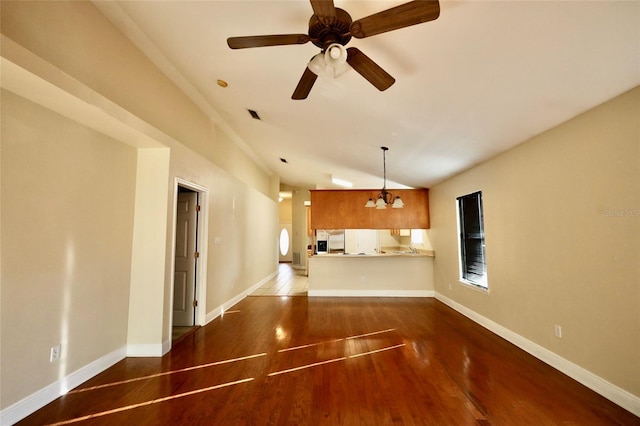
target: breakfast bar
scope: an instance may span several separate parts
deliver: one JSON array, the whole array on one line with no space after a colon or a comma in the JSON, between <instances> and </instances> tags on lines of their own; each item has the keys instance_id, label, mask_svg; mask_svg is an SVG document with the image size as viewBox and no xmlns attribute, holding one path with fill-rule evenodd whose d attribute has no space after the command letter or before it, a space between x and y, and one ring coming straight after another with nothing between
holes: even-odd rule
<instances>
[{"instance_id":1,"label":"breakfast bar","mask_svg":"<svg viewBox=\"0 0 640 426\"><path fill-rule=\"evenodd\" d=\"M433 255L432 251L402 252L391 251L371 254L328 254L312 256L309 260L309 281L308 296L379 297L434 297Z\"/></svg>"}]
</instances>

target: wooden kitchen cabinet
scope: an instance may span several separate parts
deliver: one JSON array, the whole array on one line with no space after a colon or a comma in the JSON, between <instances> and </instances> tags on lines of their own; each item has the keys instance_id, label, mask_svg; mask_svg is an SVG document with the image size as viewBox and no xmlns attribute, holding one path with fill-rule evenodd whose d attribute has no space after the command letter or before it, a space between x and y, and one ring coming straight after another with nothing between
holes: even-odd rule
<instances>
[{"instance_id":1,"label":"wooden kitchen cabinet","mask_svg":"<svg viewBox=\"0 0 640 426\"><path fill-rule=\"evenodd\" d=\"M404 207L400 209L394 209L389 206L383 210L364 207L367 201L371 197L375 199L380 190L311 190L311 229L429 229L429 212L428 189L390 190L394 196L400 196L404 203Z\"/></svg>"}]
</instances>

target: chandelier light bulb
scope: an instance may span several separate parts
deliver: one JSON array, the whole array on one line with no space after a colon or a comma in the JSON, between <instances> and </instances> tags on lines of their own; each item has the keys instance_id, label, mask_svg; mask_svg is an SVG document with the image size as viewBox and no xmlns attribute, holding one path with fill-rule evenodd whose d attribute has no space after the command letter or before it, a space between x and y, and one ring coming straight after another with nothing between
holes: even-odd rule
<instances>
[{"instance_id":1,"label":"chandelier light bulb","mask_svg":"<svg viewBox=\"0 0 640 426\"><path fill-rule=\"evenodd\" d=\"M381 148L383 152L383 187L380 193L378 195L375 204L371 196L364 206L367 208L386 209L387 204L391 204L392 208L404 208L404 203L399 196L394 197L390 192L386 190L386 152L388 148L383 146Z\"/></svg>"}]
</instances>

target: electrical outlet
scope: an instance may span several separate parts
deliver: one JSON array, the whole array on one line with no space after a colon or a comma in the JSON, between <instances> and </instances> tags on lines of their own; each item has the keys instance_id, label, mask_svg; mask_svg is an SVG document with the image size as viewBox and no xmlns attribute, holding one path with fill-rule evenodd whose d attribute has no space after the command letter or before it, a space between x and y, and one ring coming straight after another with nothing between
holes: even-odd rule
<instances>
[{"instance_id":1,"label":"electrical outlet","mask_svg":"<svg viewBox=\"0 0 640 426\"><path fill-rule=\"evenodd\" d=\"M362 275L360 279L361 283L365 283L366 281L366 276Z\"/></svg>"},{"instance_id":2,"label":"electrical outlet","mask_svg":"<svg viewBox=\"0 0 640 426\"><path fill-rule=\"evenodd\" d=\"M556 324L554 327L554 332L556 337L561 338L562 338L562 328L561 326Z\"/></svg>"},{"instance_id":3,"label":"electrical outlet","mask_svg":"<svg viewBox=\"0 0 640 426\"><path fill-rule=\"evenodd\" d=\"M50 355L50 362L53 362L60 359L61 353L61 346L60 344L52 347L51 346Z\"/></svg>"},{"instance_id":4,"label":"electrical outlet","mask_svg":"<svg viewBox=\"0 0 640 426\"><path fill-rule=\"evenodd\" d=\"M450 291L452 288L452 284L450 282L448 283L449 289Z\"/></svg>"}]
</instances>

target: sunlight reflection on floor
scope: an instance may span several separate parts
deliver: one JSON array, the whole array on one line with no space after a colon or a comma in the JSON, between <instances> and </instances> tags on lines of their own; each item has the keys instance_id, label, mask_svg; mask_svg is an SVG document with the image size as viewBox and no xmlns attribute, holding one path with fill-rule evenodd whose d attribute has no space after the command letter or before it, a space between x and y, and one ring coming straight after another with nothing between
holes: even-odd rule
<instances>
[{"instance_id":1,"label":"sunlight reflection on floor","mask_svg":"<svg viewBox=\"0 0 640 426\"><path fill-rule=\"evenodd\" d=\"M196 394L253 381L254 377L251 377L198 389L191 391L168 396L155 398L151 400L116 408L54 423L47 426L53 426L70 424L138 408ZM68 394L75 394L129 383L144 380L216 366L246 360L267 356L266 352L214 362L134 378L70 391ZM406 343L402 343L364 352L356 353L311 363L268 373L269 377L285 374L346 360L379 353L403 347ZM345 350L349 349L349 342L354 340L391 332L396 330L392 328L341 338L281 349L277 353L287 352L341 342L345 343Z\"/></svg>"}]
</instances>

